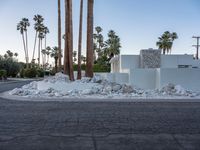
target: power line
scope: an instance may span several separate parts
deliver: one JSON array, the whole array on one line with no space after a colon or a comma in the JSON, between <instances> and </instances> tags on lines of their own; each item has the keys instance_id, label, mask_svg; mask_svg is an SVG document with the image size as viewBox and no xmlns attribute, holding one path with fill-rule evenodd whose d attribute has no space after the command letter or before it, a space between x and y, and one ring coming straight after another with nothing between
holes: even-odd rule
<instances>
[{"instance_id":1,"label":"power line","mask_svg":"<svg viewBox=\"0 0 200 150\"><path fill-rule=\"evenodd\" d=\"M193 47L196 47L196 59L199 59L199 46L200 48L199 42L200 36L193 36L192 38L196 39L197 41L197 45L193 45Z\"/></svg>"}]
</instances>

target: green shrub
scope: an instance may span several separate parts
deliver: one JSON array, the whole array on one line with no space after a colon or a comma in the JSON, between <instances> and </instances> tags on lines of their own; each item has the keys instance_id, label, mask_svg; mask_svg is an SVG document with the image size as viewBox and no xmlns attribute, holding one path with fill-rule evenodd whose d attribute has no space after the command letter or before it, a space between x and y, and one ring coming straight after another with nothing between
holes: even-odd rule
<instances>
[{"instance_id":1,"label":"green shrub","mask_svg":"<svg viewBox=\"0 0 200 150\"><path fill-rule=\"evenodd\" d=\"M51 75L50 74L50 71L44 71L44 75L47 76Z\"/></svg>"},{"instance_id":2,"label":"green shrub","mask_svg":"<svg viewBox=\"0 0 200 150\"><path fill-rule=\"evenodd\" d=\"M94 64L93 69L94 72L110 72L110 66L106 65L104 65Z\"/></svg>"},{"instance_id":3,"label":"green shrub","mask_svg":"<svg viewBox=\"0 0 200 150\"><path fill-rule=\"evenodd\" d=\"M23 78L24 78L25 69L24 68L20 70L20 77Z\"/></svg>"},{"instance_id":4,"label":"green shrub","mask_svg":"<svg viewBox=\"0 0 200 150\"><path fill-rule=\"evenodd\" d=\"M49 72L51 76L54 76L56 73L55 68L54 68Z\"/></svg>"},{"instance_id":5,"label":"green shrub","mask_svg":"<svg viewBox=\"0 0 200 150\"><path fill-rule=\"evenodd\" d=\"M31 78L35 78L37 74L37 72L36 68L28 68L24 70L24 77Z\"/></svg>"},{"instance_id":6,"label":"green shrub","mask_svg":"<svg viewBox=\"0 0 200 150\"><path fill-rule=\"evenodd\" d=\"M104 65L94 64L93 69L94 72L110 72L110 66L108 65ZM75 64L72 66L74 67L74 71L77 71L78 66L79 65ZM86 69L86 65L84 64L81 65L82 70L85 70Z\"/></svg>"},{"instance_id":7,"label":"green shrub","mask_svg":"<svg viewBox=\"0 0 200 150\"><path fill-rule=\"evenodd\" d=\"M78 65L76 64L73 65L74 71L77 71L78 69ZM84 64L82 64L81 67L82 70L85 70L86 69L86 65Z\"/></svg>"},{"instance_id":8,"label":"green shrub","mask_svg":"<svg viewBox=\"0 0 200 150\"><path fill-rule=\"evenodd\" d=\"M8 78L7 77L7 71L5 70L0 70L0 80Z\"/></svg>"},{"instance_id":9,"label":"green shrub","mask_svg":"<svg viewBox=\"0 0 200 150\"><path fill-rule=\"evenodd\" d=\"M42 69L37 69L37 76L40 77L44 77L44 70Z\"/></svg>"},{"instance_id":10,"label":"green shrub","mask_svg":"<svg viewBox=\"0 0 200 150\"><path fill-rule=\"evenodd\" d=\"M7 59L1 59L0 62L0 68L7 71L7 76L9 76L16 77L18 73L19 73L21 68L22 68L22 65L14 60L15 59L9 58Z\"/></svg>"}]
</instances>

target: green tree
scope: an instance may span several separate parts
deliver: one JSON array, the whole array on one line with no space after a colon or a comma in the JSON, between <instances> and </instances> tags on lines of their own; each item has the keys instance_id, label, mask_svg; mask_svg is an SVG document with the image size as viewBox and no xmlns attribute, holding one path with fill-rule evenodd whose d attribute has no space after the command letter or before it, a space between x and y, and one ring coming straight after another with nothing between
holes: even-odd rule
<instances>
[{"instance_id":1,"label":"green tree","mask_svg":"<svg viewBox=\"0 0 200 150\"><path fill-rule=\"evenodd\" d=\"M116 34L115 31L111 30L108 32L108 39L105 43L106 47L105 45L104 51L104 55L106 55L111 58L112 57L116 55L119 55L120 54L120 50L121 46L120 39Z\"/></svg>"},{"instance_id":2,"label":"green tree","mask_svg":"<svg viewBox=\"0 0 200 150\"><path fill-rule=\"evenodd\" d=\"M95 27L95 32L93 36L94 38L94 52L96 52L99 58L100 56L101 58L103 51L103 49L105 45L104 42L104 38L102 34L103 29L99 26Z\"/></svg>"},{"instance_id":3,"label":"green tree","mask_svg":"<svg viewBox=\"0 0 200 150\"><path fill-rule=\"evenodd\" d=\"M35 37L34 46L32 60L33 61L35 60L34 56L35 57L36 44L38 36L39 30L40 32L43 25L44 18L40 15L35 15L33 19L35 22L34 26L35 32Z\"/></svg>"},{"instance_id":4,"label":"green tree","mask_svg":"<svg viewBox=\"0 0 200 150\"><path fill-rule=\"evenodd\" d=\"M174 40L178 38L177 34L175 32L171 33L168 31L167 31L163 33L161 37L157 38L159 39L157 43L155 44L157 45L159 49L161 49L164 55L167 53L167 54L170 53L171 53L171 51L173 44Z\"/></svg>"},{"instance_id":5,"label":"green tree","mask_svg":"<svg viewBox=\"0 0 200 150\"><path fill-rule=\"evenodd\" d=\"M46 47L47 43L46 45L47 41L47 34L51 32L49 31L48 27L45 26L43 30L45 42L45 46L44 44L45 50L47 46Z\"/></svg>"},{"instance_id":6,"label":"green tree","mask_svg":"<svg viewBox=\"0 0 200 150\"><path fill-rule=\"evenodd\" d=\"M26 64L28 68L28 60L29 62L28 58L29 60L28 53L28 40L27 29L30 25L29 20L26 18L22 18L22 19L17 25L17 30L19 30L22 36L22 38L24 49Z\"/></svg>"},{"instance_id":7,"label":"green tree","mask_svg":"<svg viewBox=\"0 0 200 150\"><path fill-rule=\"evenodd\" d=\"M49 46L47 46L46 49L47 60L47 64L49 64L49 57L51 49L51 47Z\"/></svg>"},{"instance_id":8,"label":"green tree","mask_svg":"<svg viewBox=\"0 0 200 150\"><path fill-rule=\"evenodd\" d=\"M75 64L77 60L76 56L77 58L77 51L73 51L72 56L73 54L73 63Z\"/></svg>"},{"instance_id":9,"label":"green tree","mask_svg":"<svg viewBox=\"0 0 200 150\"><path fill-rule=\"evenodd\" d=\"M58 66L57 68L58 60L59 51L58 47L53 47L51 50L50 55L53 59L54 57L55 63L55 70L57 73L58 69L57 70Z\"/></svg>"}]
</instances>

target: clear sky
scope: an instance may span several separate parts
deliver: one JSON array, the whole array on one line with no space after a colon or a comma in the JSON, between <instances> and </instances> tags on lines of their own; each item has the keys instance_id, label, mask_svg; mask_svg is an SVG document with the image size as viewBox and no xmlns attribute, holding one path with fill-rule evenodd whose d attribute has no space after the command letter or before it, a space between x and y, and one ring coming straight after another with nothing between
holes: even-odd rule
<instances>
[{"instance_id":1,"label":"clear sky","mask_svg":"<svg viewBox=\"0 0 200 150\"><path fill-rule=\"evenodd\" d=\"M171 32L177 32L179 39L174 42L174 46L172 52L174 54L194 54L196 49L191 46L197 42L191 37L194 35L200 35L200 0L95 0L94 11L94 24L103 27L103 33L106 37L107 32L112 28L118 34L121 39L122 48L121 51L122 54L138 54L141 49L152 48L156 48L156 42L158 38L164 31L168 30ZM19 59L24 60L23 46L20 33L16 29L17 23L24 17L30 18L31 26L28 31L29 37L29 48L31 55L32 53L34 38L33 21L32 19L35 14L41 14L45 19L45 24L49 27L50 31L47 41L47 45L52 46L57 46L57 0L0 0L0 54L4 54L8 50L19 53ZM80 0L73 0L74 32L74 50L77 49L79 10L79 6ZM85 0L84 7L84 32L83 41L84 49L85 51L86 35L86 0ZM63 27L64 25L64 0L62 0L62 11ZM62 28L64 34L64 27L63 29Z\"/></svg>"}]
</instances>

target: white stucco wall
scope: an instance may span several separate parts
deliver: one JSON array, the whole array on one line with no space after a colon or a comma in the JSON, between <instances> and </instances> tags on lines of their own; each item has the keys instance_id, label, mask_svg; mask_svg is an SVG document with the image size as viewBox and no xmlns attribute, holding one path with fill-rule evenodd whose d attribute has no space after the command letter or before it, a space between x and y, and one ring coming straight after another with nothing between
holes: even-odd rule
<instances>
[{"instance_id":1,"label":"white stucco wall","mask_svg":"<svg viewBox=\"0 0 200 150\"><path fill-rule=\"evenodd\" d=\"M127 69L132 69L139 68L139 55L120 55L120 72L122 72Z\"/></svg>"},{"instance_id":2,"label":"white stucco wall","mask_svg":"<svg viewBox=\"0 0 200 150\"><path fill-rule=\"evenodd\" d=\"M191 55L161 55L161 68L178 68L178 65L192 65L194 60L193 61L193 56Z\"/></svg>"},{"instance_id":3,"label":"white stucco wall","mask_svg":"<svg viewBox=\"0 0 200 150\"><path fill-rule=\"evenodd\" d=\"M186 89L193 90L200 90L200 69L184 68L176 69L168 68L163 68L158 70L160 70L160 88L169 83L173 83L179 85L180 85Z\"/></svg>"},{"instance_id":4,"label":"white stucco wall","mask_svg":"<svg viewBox=\"0 0 200 150\"><path fill-rule=\"evenodd\" d=\"M127 73L109 73L107 74L105 79L109 80L111 82L115 82L121 84L129 84L129 74Z\"/></svg>"},{"instance_id":5,"label":"white stucco wall","mask_svg":"<svg viewBox=\"0 0 200 150\"><path fill-rule=\"evenodd\" d=\"M130 72L129 80L131 85L134 86L145 89L155 89L156 85L156 69L131 69Z\"/></svg>"}]
</instances>

